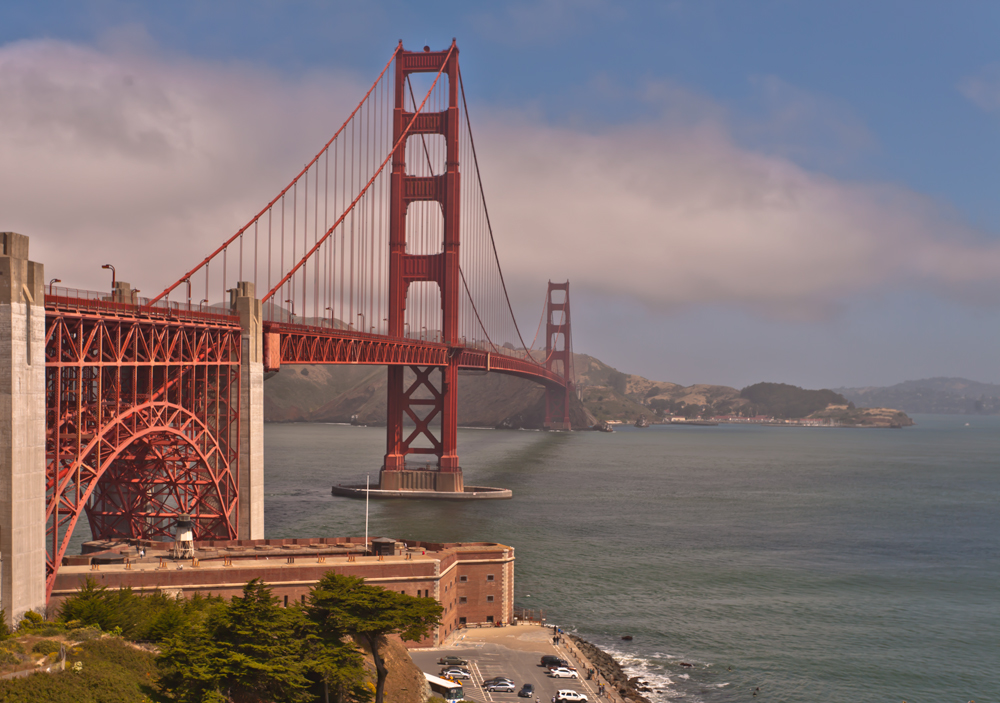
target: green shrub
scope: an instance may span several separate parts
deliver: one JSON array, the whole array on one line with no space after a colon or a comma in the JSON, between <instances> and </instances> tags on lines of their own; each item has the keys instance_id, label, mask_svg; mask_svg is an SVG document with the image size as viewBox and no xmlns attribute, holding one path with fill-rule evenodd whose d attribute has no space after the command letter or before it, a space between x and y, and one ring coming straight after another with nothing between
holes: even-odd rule
<instances>
[{"instance_id":1,"label":"green shrub","mask_svg":"<svg viewBox=\"0 0 1000 703\"><path fill-rule=\"evenodd\" d=\"M34 611L27 611L20 622L18 628L19 631L32 631L37 627L44 623L43 617L38 613Z\"/></svg>"},{"instance_id":2,"label":"green shrub","mask_svg":"<svg viewBox=\"0 0 1000 703\"><path fill-rule=\"evenodd\" d=\"M23 659L21 655L11 649L4 647L0 647L0 666L5 665L19 664Z\"/></svg>"},{"instance_id":3,"label":"green shrub","mask_svg":"<svg viewBox=\"0 0 1000 703\"><path fill-rule=\"evenodd\" d=\"M102 637L103 634L99 628L91 627L83 627L72 632L72 638L77 641L82 642L87 642Z\"/></svg>"},{"instance_id":4,"label":"green shrub","mask_svg":"<svg viewBox=\"0 0 1000 703\"><path fill-rule=\"evenodd\" d=\"M60 643L56 641L48 639L43 639L35 643L31 649L32 653L38 653L46 656L60 652L61 647Z\"/></svg>"},{"instance_id":5,"label":"green shrub","mask_svg":"<svg viewBox=\"0 0 1000 703\"><path fill-rule=\"evenodd\" d=\"M0 703L144 703L149 703L149 699L162 700L156 686L158 675L153 655L129 646L119 639L105 638L81 645L81 651L67 667L66 671L48 675L34 675L19 679L0 681ZM83 663L74 672L73 667L78 661Z\"/></svg>"},{"instance_id":6,"label":"green shrub","mask_svg":"<svg viewBox=\"0 0 1000 703\"><path fill-rule=\"evenodd\" d=\"M67 631L67 627L63 623L57 622L50 622L46 621L34 626L30 629L32 634L44 637L50 637L63 634Z\"/></svg>"}]
</instances>

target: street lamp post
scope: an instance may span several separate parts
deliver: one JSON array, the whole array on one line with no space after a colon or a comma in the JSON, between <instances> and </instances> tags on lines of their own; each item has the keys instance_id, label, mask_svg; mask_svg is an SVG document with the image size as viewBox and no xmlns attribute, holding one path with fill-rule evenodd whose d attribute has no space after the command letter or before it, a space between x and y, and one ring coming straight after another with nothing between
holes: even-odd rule
<instances>
[{"instance_id":1,"label":"street lamp post","mask_svg":"<svg viewBox=\"0 0 1000 703\"><path fill-rule=\"evenodd\" d=\"M283 302L290 303L291 305L291 313L290 313L292 320L293 320L295 316L294 309L294 299L287 299Z\"/></svg>"},{"instance_id":2,"label":"street lamp post","mask_svg":"<svg viewBox=\"0 0 1000 703\"><path fill-rule=\"evenodd\" d=\"M61 279L55 278L54 278L49 281L49 292L50 298L53 294L53 284L56 283L62 283Z\"/></svg>"},{"instance_id":3,"label":"street lamp post","mask_svg":"<svg viewBox=\"0 0 1000 703\"><path fill-rule=\"evenodd\" d=\"M361 323L358 329L360 333L364 333L365 322L365 318L364 313L358 313L357 316L361 318Z\"/></svg>"},{"instance_id":4,"label":"street lamp post","mask_svg":"<svg viewBox=\"0 0 1000 703\"><path fill-rule=\"evenodd\" d=\"M189 277L184 279L187 285L187 305L189 312L191 308L191 282Z\"/></svg>"},{"instance_id":5,"label":"street lamp post","mask_svg":"<svg viewBox=\"0 0 1000 703\"><path fill-rule=\"evenodd\" d=\"M115 290L116 278L116 271L114 266L110 264L102 265L102 269L110 269L112 272L112 281L111 290L113 295Z\"/></svg>"},{"instance_id":6,"label":"street lamp post","mask_svg":"<svg viewBox=\"0 0 1000 703\"><path fill-rule=\"evenodd\" d=\"M203 309L203 304L207 303L209 299L205 298L200 301L199 306L200 313Z\"/></svg>"},{"instance_id":7,"label":"street lamp post","mask_svg":"<svg viewBox=\"0 0 1000 703\"><path fill-rule=\"evenodd\" d=\"M329 312L330 321L329 321L331 329L335 328L334 327L333 320L333 308L329 306L324 309Z\"/></svg>"}]
</instances>

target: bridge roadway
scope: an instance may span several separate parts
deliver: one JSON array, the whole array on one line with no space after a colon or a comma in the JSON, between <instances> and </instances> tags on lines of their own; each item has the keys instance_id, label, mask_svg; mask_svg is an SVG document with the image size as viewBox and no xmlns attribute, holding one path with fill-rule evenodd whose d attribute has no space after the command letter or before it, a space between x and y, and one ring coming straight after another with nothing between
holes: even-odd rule
<instances>
[{"instance_id":1,"label":"bridge roadway","mask_svg":"<svg viewBox=\"0 0 1000 703\"><path fill-rule=\"evenodd\" d=\"M504 373L529 379L557 389L565 386L563 377L521 353L503 353L503 347L484 349L480 346L452 345L424 340L358 332L351 329L339 329L265 321L263 327L264 371L277 371L282 364L346 364L424 366L447 366L456 355L459 369ZM65 316L141 320L168 326L205 326L239 329L240 317L215 308L204 310L188 310L178 307L135 305L99 299L97 292L87 297L64 295L45 296L47 329L52 329L52 321Z\"/></svg>"},{"instance_id":2,"label":"bridge roadway","mask_svg":"<svg viewBox=\"0 0 1000 703\"><path fill-rule=\"evenodd\" d=\"M263 327L264 371L277 371L282 364L346 364L424 366L447 366L456 355L459 369L504 373L529 379L556 388L564 387L565 381L562 376L544 367L543 363L529 359L525 353L504 353L503 347L484 349L480 346L452 345L424 340L358 332L354 330L265 321ZM96 292L80 291L73 295L54 295L45 297L47 328L51 330L51 321L64 316L142 320L169 326L205 326L239 329L240 317L215 307L199 310L159 305L136 305L105 300Z\"/></svg>"},{"instance_id":3,"label":"bridge roadway","mask_svg":"<svg viewBox=\"0 0 1000 703\"><path fill-rule=\"evenodd\" d=\"M430 366L447 366L456 355L459 369L490 371L523 377L559 388L564 387L565 381L561 376L522 354L506 354L496 349L487 350L470 346L458 346L428 341L357 332L349 329L338 329L273 322L264 322L264 357L265 371L277 370L281 364L352 364Z\"/></svg>"}]
</instances>

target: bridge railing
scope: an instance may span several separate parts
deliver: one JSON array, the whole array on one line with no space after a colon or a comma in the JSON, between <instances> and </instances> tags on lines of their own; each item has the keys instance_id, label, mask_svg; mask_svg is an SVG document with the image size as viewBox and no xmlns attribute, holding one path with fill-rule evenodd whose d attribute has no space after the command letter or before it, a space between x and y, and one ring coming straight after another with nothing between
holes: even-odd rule
<instances>
[{"instance_id":1,"label":"bridge railing","mask_svg":"<svg viewBox=\"0 0 1000 703\"><path fill-rule=\"evenodd\" d=\"M138 314L167 317L182 317L188 319L216 322L232 322L238 319L229 308L221 305L215 305L184 303L163 299L152 304L149 298L139 296L135 290L123 300L118 296L105 292L55 286L46 287L45 303L49 305L106 314Z\"/></svg>"}]
</instances>

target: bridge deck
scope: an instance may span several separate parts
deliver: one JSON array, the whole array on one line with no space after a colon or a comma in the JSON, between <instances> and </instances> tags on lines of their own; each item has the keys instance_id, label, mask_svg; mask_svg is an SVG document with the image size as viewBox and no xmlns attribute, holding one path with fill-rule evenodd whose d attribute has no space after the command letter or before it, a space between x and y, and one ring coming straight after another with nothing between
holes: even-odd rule
<instances>
[{"instance_id":1,"label":"bridge deck","mask_svg":"<svg viewBox=\"0 0 1000 703\"><path fill-rule=\"evenodd\" d=\"M445 366L456 356L459 368L498 372L531 379L551 386L562 387L566 384L564 378L523 353L504 353L493 348L485 349L468 346L456 346L424 340L363 333L348 329L336 329L272 322L264 322L264 354L266 370L277 370L281 364L359 364L382 365Z\"/></svg>"}]
</instances>

